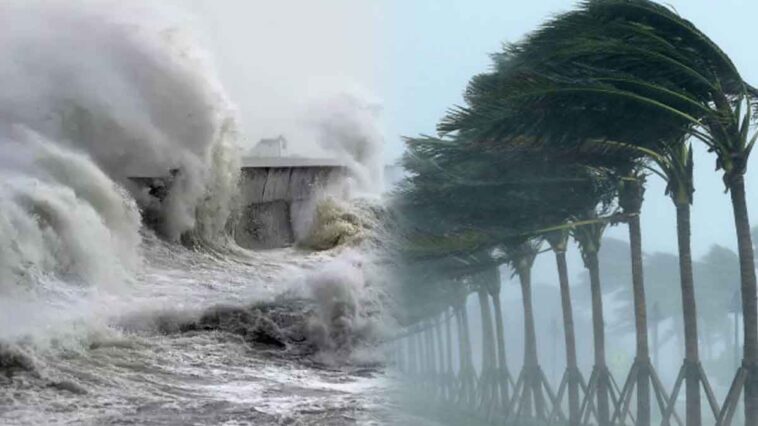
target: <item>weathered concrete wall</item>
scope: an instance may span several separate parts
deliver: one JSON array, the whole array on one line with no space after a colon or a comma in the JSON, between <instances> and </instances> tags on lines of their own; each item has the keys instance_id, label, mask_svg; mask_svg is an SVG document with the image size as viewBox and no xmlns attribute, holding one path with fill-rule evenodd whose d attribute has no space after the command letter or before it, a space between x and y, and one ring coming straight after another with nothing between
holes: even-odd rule
<instances>
[{"instance_id":1,"label":"weathered concrete wall","mask_svg":"<svg viewBox=\"0 0 758 426\"><path fill-rule=\"evenodd\" d=\"M344 168L337 166L323 166L309 165L296 167L282 164L276 167L243 167L240 188L243 211L235 228L235 240L242 247L253 249L272 248L287 246L294 243L293 216L297 213L292 209L305 204L303 202L316 194L319 189L337 183L345 174Z\"/></svg>"},{"instance_id":2,"label":"weathered concrete wall","mask_svg":"<svg viewBox=\"0 0 758 426\"><path fill-rule=\"evenodd\" d=\"M273 157L271 158L253 158L245 159L241 170L240 195L242 210L234 229L235 240L242 247L253 249L261 249L283 247L290 245L294 242L293 217L297 217L299 210L321 189L340 182L346 174L346 168L336 163L328 160ZM172 176L165 177L135 177L131 179L139 194L138 199L145 224L159 230L161 223L161 203L170 191Z\"/></svg>"},{"instance_id":3,"label":"weathered concrete wall","mask_svg":"<svg viewBox=\"0 0 758 426\"><path fill-rule=\"evenodd\" d=\"M235 240L239 246L251 249L262 249L284 247L293 243L294 237L291 220L291 205L286 201L281 200L261 203L249 204L244 207L235 230Z\"/></svg>"}]
</instances>

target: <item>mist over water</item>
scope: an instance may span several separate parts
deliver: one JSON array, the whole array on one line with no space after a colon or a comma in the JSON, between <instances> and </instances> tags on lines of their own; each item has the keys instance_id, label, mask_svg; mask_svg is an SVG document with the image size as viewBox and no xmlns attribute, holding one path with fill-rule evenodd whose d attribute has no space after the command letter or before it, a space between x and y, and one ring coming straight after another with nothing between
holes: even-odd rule
<instances>
[{"instance_id":1,"label":"mist over water","mask_svg":"<svg viewBox=\"0 0 758 426\"><path fill-rule=\"evenodd\" d=\"M197 45L189 29L176 24L172 10L143 2L79 1L10 1L0 4L0 76L5 86L0 99L0 326L0 424L94 423L209 424L237 421L270 424L297 421L336 424L371 423L383 415L371 392L379 399L387 382L381 371L382 355L371 351L383 337L386 298L382 296L380 271L372 265L370 235L376 209L381 209L381 133L377 123L380 106L355 95L341 95L314 101L314 111L303 124L316 151L347 166L344 185L326 189L300 210L302 234L318 244L253 252L236 246L231 230L240 213L238 185L242 152L238 113L216 74L210 55ZM133 178L170 178L170 189L159 205ZM158 207L161 220L157 230L143 226L140 208ZM358 194L366 207L355 207Z\"/></svg>"},{"instance_id":2,"label":"mist over water","mask_svg":"<svg viewBox=\"0 0 758 426\"><path fill-rule=\"evenodd\" d=\"M162 24L158 16L137 8L108 2L8 2L0 6L4 21L0 75L9 87L0 96L0 149L2 153L2 172L6 177L3 192L3 290L24 296L57 299L48 293L123 290L141 266L140 217L136 204L144 195L128 178L145 176L164 177L172 170L179 170L171 192L163 204L163 228L158 230L170 240L177 240L182 233L192 230L209 241L221 235L238 173L233 153L234 118L220 86L196 49L182 41L180 33ZM8 323L2 330L12 330L24 325Z\"/></svg>"},{"instance_id":3,"label":"mist over water","mask_svg":"<svg viewBox=\"0 0 758 426\"><path fill-rule=\"evenodd\" d=\"M356 93L342 92L311 105L308 111L309 123L313 130L318 144L327 152L334 155L350 169L355 180L355 190L365 193L380 193L383 189L383 175L382 158L383 136L378 126L381 105L375 101L371 101L366 95L360 95Z\"/></svg>"}]
</instances>

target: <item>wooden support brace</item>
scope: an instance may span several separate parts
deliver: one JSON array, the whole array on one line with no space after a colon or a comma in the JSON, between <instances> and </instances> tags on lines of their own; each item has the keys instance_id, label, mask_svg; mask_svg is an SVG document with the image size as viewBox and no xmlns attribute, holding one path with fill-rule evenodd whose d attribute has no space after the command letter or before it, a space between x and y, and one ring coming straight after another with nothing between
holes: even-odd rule
<instances>
[{"instance_id":1,"label":"wooden support brace","mask_svg":"<svg viewBox=\"0 0 758 426\"><path fill-rule=\"evenodd\" d=\"M747 378L747 373L745 367L740 367L737 372L718 417L716 425L719 426L730 426L734 413Z\"/></svg>"},{"instance_id":2,"label":"wooden support brace","mask_svg":"<svg viewBox=\"0 0 758 426\"><path fill-rule=\"evenodd\" d=\"M558 388L558 392L557 394L556 401L554 404L553 409L548 419L548 425L552 424L557 414L556 409L560 407L562 403L564 394L567 388L569 373L570 375L568 368L564 373Z\"/></svg>"},{"instance_id":3,"label":"wooden support brace","mask_svg":"<svg viewBox=\"0 0 758 426\"><path fill-rule=\"evenodd\" d=\"M597 412L594 411L593 397L595 394L598 376L597 369L593 369L590 378L586 387L585 388L585 395L580 410L580 418L584 424L589 423L590 414L594 412L596 420L597 418Z\"/></svg>"},{"instance_id":4,"label":"wooden support brace","mask_svg":"<svg viewBox=\"0 0 758 426\"><path fill-rule=\"evenodd\" d=\"M647 367L650 373L649 375L652 380L653 387L659 407L660 412L664 413L666 409L666 392L664 387L657 373L653 367L648 363ZM675 410L672 410L672 414L674 419L679 426L683 426L683 422Z\"/></svg>"},{"instance_id":5,"label":"wooden support brace","mask_svg":"<svg viewBox=\"0 0 758 426\"><path fill-rule=\"evenodd\" d=\"M702 385L712 413L714 420L718 420L719 414L721 410L717 401L715 395L701 364L698 362L698 371L699 379Z\"/></svg>"},{"instance_id":6,"label":"wooden support brace","mask_svg":"<svg viewBox=\"0 0 758 426\"><path fill-rule=\"evenodd\" d=\"M671 394L667 400L667 406L662 416L662 425L669 425L669 420L675 408L676 401L678 397L680 390L686 374L687 364L685 362L680 369Z\"/></svg>"},{"instance_id":7,"label":"wooden support brace","mask_svg":"<svg viewBox=\"0 0 758 426\"><path fill-rule=\"evenodd\" d=\"M610 423L615 424L617 420L621 425L626 424L626 419L628 415L631 417L630 406L633 393L638 375L637 371L639 367L637 361L635 360L627 376L627 378L620 394L619 399L623 401L622 410L615 412ZM634 422L633 417L632 420Z\"/></svg>"},{"instance_id":8,"label":"wooden support brace","mask_svg":"<svg viewBox=\"0 0 758 426\"><path fill-rule=\"evenodd\" d=\"M540 379L542 386L550 401L552 406L550 410L550 417L547 418L548 422L549 422L555 412L559 416L559 420L563 422L567 421L562 409L560 402L553 391L543 371L539 368Z\"/></svg>"}]
</instances>

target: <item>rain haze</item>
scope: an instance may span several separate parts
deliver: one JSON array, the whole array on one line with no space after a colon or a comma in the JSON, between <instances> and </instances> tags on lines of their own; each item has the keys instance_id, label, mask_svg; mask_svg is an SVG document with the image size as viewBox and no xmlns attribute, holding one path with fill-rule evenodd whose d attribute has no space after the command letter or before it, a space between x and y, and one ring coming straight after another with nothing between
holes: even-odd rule
<instances>
[{"instance_id":1,"label":"rain haze","mask_svg":"<svg viewBox=\"0 0 758 426\"><path fill-rule=\"evenodd\" d=\"M0 5L0 321L0 425L184 425L617 426L758 426L758 298L755 248L758 235L758 170L750 151L758 136L758 57L753 36L758 2L747 0L276 0L1 0Z\"/></svg>"},{"instance_id":2,"label":"rain haze","mask_svg":"<svg viewBox=\"0 0 758 426\"><path fill-rule=\"evenodd\" d=\"M471 76L490 69L489 55L499 50L503 42L517 42L547 18L569 10L575 2L563 0L523 2L507 1L420 0L411 2L393 1L386 2L393 30L389 34L388 61L403 65L389 68L391 77L385 87L389 89L384 96L388 134L387 155L390 160L400 155L403 149L399 136L436 133L435 124L451 106L461 104L463 91ZM747 81L758 81L758 62L749 33L758 4L745 0L727 0L716 3L706 0L665 1L699 27L723 48L739 68ZM695 181L696 193L692 211L693 226L697 227L693 235L693 254L703 255L713 243L736 249L729 199L719 175L713 172L715 161L704 149L696 149ZM645 228L644 244L646 250L674 252L676 248L673 205L663 196L665 185L651 175L642 217ZM758 171L748 167L747 188L758 184ZM609 236L625 238L624 230L610 230ZM758 207L749 205L754 216Z\"/></svg>"}]
</instances>

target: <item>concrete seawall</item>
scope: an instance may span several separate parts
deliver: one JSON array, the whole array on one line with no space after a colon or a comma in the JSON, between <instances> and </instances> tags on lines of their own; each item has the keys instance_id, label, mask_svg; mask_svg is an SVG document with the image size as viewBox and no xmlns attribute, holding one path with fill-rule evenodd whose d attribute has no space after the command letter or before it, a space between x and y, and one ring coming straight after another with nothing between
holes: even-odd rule
<instances>
[{"instance_id":1,"label":"concrete seawall","mask_svg":"<svg viewBox=\"0 0 758 426\"><path fill-rule=\"evenodd\" d=\"M348 169L333 160L280 157L262 158L243 158L241 170L240 185L241 212L234 228L234 238L241 247L252 249L263 249L283 247L290 245L295 242L295 224L305 212L310 201L321 189L342 183ZM161 203L170 191L172 176L165 177L135 177L130 179L144 196L138 199L143 215L143 219L148 226L159 227L160 221Z\"/></svg>"},{"instance_id":2,"label":"concrete seawall","mask_svg":"<svg viewBox=\"0 0 758 426\"><path fill-rule=\"evenodd\" d=\"M252 161L243 163L240 187L242 206L242 212L235 228L235 239L241 247L256 249L282 247L292 244L295 239L294 223L309 201L319 190L338 183L345 177L346 170L343 166L325 161L276 158L268 159L257 158Z\"/></svg>"}]
</instances>

